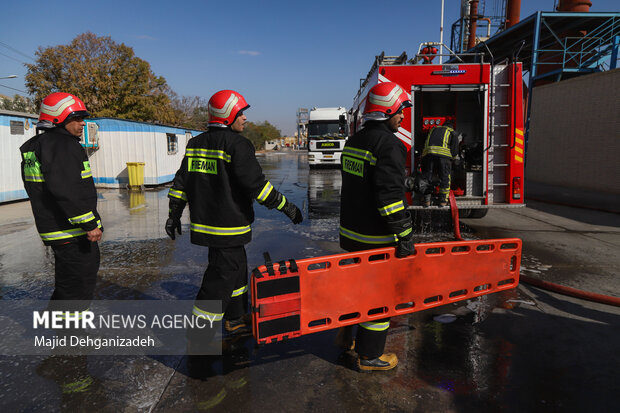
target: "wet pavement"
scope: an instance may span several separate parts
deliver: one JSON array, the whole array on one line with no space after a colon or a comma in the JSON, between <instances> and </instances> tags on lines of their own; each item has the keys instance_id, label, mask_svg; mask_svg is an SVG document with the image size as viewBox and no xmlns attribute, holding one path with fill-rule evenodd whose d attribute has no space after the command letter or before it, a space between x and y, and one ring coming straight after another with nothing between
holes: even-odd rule
<instances>
[{"instance_id":1,"label":"wet pavement","mask_svg":"<svg viewBox=\"0 0 620 413\"><path fill-rule=\"evenodd\" d=\"M76 356L70 357L0 356L0 408L4 411L219 411L331 411L359 412L398 411L444 412L617 411L616 383L619 378L620 308L579 300L520 284L519 288L393 319L386 348L399 356L400 364L394 371L366 374L354 371L354 355L340 352L334 344L335 330L318 333L285 342L256 347L252 338L244 335L231 342L230 351L222 357L152 356ZM162 230L168 208L166 187L138 194L120 190L100 190L99 207L105 229L96 299L130 299L193 300L207 263L207 249L189 244L187 211L183 218L183 236L172 242ZM534 203L521 210L494 210L483 220L466 220L461 229L465 238L520 237L524 240L522 274L607 295L620 296L619 273L620 220L614 215ZM262 263L262 253L268 251L274 260L311 257L341 252L337 242L341 176L337 170L309 170L304 152L263 153L258 157L270 182L304 211L304 223L294 227L284 215L257 205L252 241L247 247L249 269ZM47 299L53 288L53 256L38 238L27 201L0 206L0 300ZM438 215L422 217L421 242L451 239L450 225Z\"/></svg>"}]
</instances>

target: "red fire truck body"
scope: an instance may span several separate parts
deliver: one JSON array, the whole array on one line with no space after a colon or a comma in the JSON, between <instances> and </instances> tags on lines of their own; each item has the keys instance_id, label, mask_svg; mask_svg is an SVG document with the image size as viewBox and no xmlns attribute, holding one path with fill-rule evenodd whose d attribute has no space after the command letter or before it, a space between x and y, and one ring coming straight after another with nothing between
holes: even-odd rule
<instances>
[{"instance_id":1,"label":"red fire truck body","mask_svg":"<svg viewBox=\"0 0 620 413\"><path fill-rule=\"evenodd\" d=\"M522 77L520 63L506 63L493 65L484 63L414 64L406 62L406 55L387 57L383 55L377 57L366 79L361 79L361 84L350 112L350 129L352 134L362 126L362 115L368 90L378 83L391 81L397 83L411 94L412 108L404 110L405 117L396 135L408 149L407 175L414 175L420 168L422 151L428 131L450 119L454 120L456 133L460 135L461 155L453 167L452 186L459 207L470 217L483 217L491 207L512 207L523 206L524 155ZM410 199L410 209L421 208L415 200Z\"/></svg>"}]
</instances>

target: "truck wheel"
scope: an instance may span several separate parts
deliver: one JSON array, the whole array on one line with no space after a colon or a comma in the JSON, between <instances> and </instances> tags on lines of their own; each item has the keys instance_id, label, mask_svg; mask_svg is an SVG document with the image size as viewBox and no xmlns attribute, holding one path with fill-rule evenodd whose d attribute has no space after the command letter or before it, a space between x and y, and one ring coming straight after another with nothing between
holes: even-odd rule
<instances>
[{"instance_id":1,"label":"truck wheel","mask_svg":"<svg viewBox=\"0 0 620 413\"><path fill-rule=\"evenodd\" d=\"M478 219L483 218L486 216L488 212L488 208L484 208L486 209L472 209L470 214L469 214L468 218Z\"/></svg>"}]
</instances>

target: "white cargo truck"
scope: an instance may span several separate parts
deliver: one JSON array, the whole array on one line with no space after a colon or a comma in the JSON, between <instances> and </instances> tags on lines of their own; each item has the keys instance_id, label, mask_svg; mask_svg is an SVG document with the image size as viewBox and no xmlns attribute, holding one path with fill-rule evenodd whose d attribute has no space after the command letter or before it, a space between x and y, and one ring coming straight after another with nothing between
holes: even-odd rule
<instances>
[{"instance_id":1,"label":"white cargo truck","mask_svg":"<svg viewBox=\"0 0 620 413\"><path fill-rule=\"evenodd\" d=\"M320 165L340 165L340 157L348 135L347 130L347 112L344 107L330 108L315 108L310 109L308 124L308 160L310 168L314 168Z\"/></svg>"}]
</instances>

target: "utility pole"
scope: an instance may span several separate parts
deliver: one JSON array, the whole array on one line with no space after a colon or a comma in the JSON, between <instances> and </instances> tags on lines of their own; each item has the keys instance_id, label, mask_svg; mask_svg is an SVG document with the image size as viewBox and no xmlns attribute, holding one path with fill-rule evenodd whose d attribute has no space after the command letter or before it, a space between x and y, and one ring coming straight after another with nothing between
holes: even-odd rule
<instances>
[{"instance_id":1,"label":"utility pole","mask_svg":"<svg viewBox=\"0 0 620 413\"><path fill-rule=\"evenodd\" d=\"M440 34L440 40L439 59L439 63L442 64L443 58L443 41L444 21L444 0L441 0L441 13Z\"/></svg>"}]
</instances>

